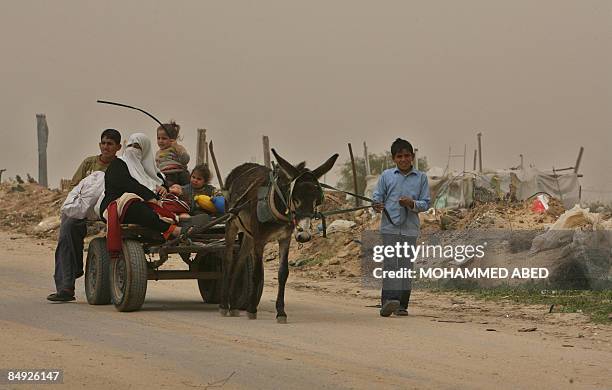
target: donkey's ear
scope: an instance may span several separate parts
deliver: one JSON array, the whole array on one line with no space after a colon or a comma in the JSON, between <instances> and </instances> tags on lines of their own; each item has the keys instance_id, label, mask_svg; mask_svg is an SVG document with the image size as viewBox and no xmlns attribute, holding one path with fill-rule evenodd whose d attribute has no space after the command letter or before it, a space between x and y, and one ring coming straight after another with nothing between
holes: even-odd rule
<instances>
[{"instance_id":1,"label":"donkey's ear","mask_svg":"<svg viewBox=\"0 0 612 390\"><path fill-rule=\"evenodd\" d=\"M330 171L339 156L340 155L336 153L320 166L313 170L312 172L317 179L321 177L329 171Z\"/></svg>"},{"instance_id":2,"label":"donkey's ear","mask_svg":"<svg viewBox=\"0 0 612 390\"><path fill-rule=\"evenodd\" d=\"M298 176L299 175L299 171L291 164L278 155L274 148L271 149L271 150L281 169L286 173L290 180L292 180Z\"/></svg>"},{"instance_id":3,"label":"donkey's ear","mask_svg":"<svg viewBox=\"0 0 612 390\"><path fill-rule=\"evenodd\" d=\"M297 172L301 172L305 169L306 163L304 160L303 162L301 162L296 166L294 167L299 171Z\"/></svg>"}]
</instances>

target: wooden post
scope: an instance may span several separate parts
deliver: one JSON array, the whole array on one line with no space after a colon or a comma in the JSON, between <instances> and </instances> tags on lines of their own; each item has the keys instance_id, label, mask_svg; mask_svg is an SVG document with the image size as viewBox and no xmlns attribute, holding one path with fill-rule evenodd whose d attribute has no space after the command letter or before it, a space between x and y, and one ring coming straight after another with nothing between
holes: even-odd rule
<instances>
[{"instance_id":1,"label":"wooden post","mask_svg":"<svg viewBox=\"0 0 612 390\"><path fill-rule=\"evenodd\" d=\"M415 148L414 151L414 167L417 171L419 169L418 156L417 157L418 149L419 148Z\"/></svg>"},{"instance_id":2,"label":"wooden post","mask_svg":"<svg viewBox=\"0 0 612 390\"><path fill-rule=\"evenodd\" d=\"M0 169L0 184L1 182L2 173L6 171L6 169Z\"/></svg>"},{"instance_id":3,"label":"wooden post","mask_svg":"<svg viewBox=\"0 0 612 390\"><path fill-rule=\"evenodd\" d=\"M263 148L264 164L266 167L271 169L270 149L268 136L263 135Z\"/></svg>"},{"instance_id":4,"label":"wooden post","mask_svg":"<svg viewBox=\"0 0 612 390\"><path fill-rule=\"evenodd\" d=\"M209 155L208 142L206 142L205 145L205 162L208 167L209 165Z\"/></svg>"},{"instance_id":5,"label":"wooden post","mask_svg":"<svg viewBox=\"0 0 612 390\"><path fill-rule=\"evenodd\" d=\"M356 171L355 163L352 148L351 143L348 143L349 152L351 161L353 177L354 188L354 192L355 194L359 194L358 189L358 185ZM354 197L355 199L355 203L356 207L360 206L360 199L356 197Z\"/></svg>"},{"instance_id":6,"label":"wooden post","mask_svg":"<svg viewBox=\"0 0 612 390\"><path fill-rule=\"evenodd\" d=\"M520 154L520 169L522 170L524 167L524 158L523 154Z\"/></svg>"},{"instance_id":7,"label":"wooden post","mask_svg":"<svg viewBox=\"0 0 612 390\"><path fill-rule=\"evenodd\" d=\"M224 189L224 186L220 171L218 166L213 147L213 144L212 139L209 143L209 147L210 153L213 163L217 177L220 188L220 189Z\"/></svg>"},{"instance_id":8,"label":"wooden post","mask_svg":"<svg viewBox=\"0 0 612 390\"><path fill-rule=\"evenodd\" d=\"M45 114L36 114L37 122L38 153L38 181L41 186L46 187L48 186L47 173L47 154L48 132L48 127Z\"/></svg>"},{"instance_id":9,"label":"wooden post","mask_svg":"<svg viewBox=\"0 0 612 390\"><path fill-rule=\"evenodd\" d=\"M585 148L581 146L579 152L576 163L574 169L574 173L578 173L578 171L581 161L584 149Z\"/></svg>"},{"instance_id":10,"label":"wooden post","mask_svg":"<svg viewBox=\"0 0 612 390\"><path fill-rule=\"evenodd\" d=\"M203 129L197 129L197 154L196 163L197 165L202 164L206 162L206 145L207 147L206 138L206 129L201 128Z\"/></svg>"},{"instance_id":11,"label":"wooden post","mask_svg":"<svg viewBox=\"0 0 612 390\"><path fill-rule=\"evenodd\" d=\"M371 170L368 153L367 146L366 142L364 140L363 144L364 150L364 159L365 163L366 175L367 176L371 175Z\"/></svg>"},{"instance_id":12,"label":"wooden post","mask_svg":"<svg viewBox=\"0 0 612 390\"><path fill-rule=\"evenodd\" d=\"M479 132L477 135L478 145L478 152L479 168L479 172L482 172L482 146L481 141L482 133Z\"/></svg>"},{"instance_id":13,"label":"wooden post","mask_svg":"<svg viewBox=\"0 0 612 390\"><path fill-rule=\"evenodd\" d=\"M476 171L477 155L477 151L475 148L474 152L473 163L473 171Z\"/></svg>"}]
</instances>

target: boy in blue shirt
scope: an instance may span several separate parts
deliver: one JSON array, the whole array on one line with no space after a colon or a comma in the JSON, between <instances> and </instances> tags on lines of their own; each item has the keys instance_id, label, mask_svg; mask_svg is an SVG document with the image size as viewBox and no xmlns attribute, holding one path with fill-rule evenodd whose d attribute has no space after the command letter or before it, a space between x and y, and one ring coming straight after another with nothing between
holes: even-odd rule
<instances>
[{"instance_id":1,"label":"boy in blue shirt","mask_svg":"<svg viewBox=\"0 0 612 390\"><path fill-rule=\"evenodd\" d=\"M394 246L398 243L414 245L420 232L420 224L418 213L429 209L430 195L426 174L413 168L414 153L412 145L408 141L398 138L391 144L391 154L396 167L384 171L380 177L373 195L374 202L373 207L377 212L383 212L380 229L384 246ZM409 315L407 309L411 292L411 279L407 278L397 279L384 278L381 296L381 305L380 316L387 317L392 314L403 316ZM384 260L384 270L395 271L403 268L412 269L412 263L410 258L394 256Z\"/></svg>"}]
</instances>

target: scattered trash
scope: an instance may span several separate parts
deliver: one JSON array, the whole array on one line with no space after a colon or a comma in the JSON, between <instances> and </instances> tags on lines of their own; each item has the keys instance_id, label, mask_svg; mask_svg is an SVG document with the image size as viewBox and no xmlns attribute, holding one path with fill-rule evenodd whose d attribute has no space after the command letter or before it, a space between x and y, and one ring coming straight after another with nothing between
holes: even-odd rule
<instances>
[{"instance_id":1,"label":"scattered trash","mask_svg":"<svg viewBox=\"0 0 612 390\"><path fill-rule=\"evenodd\" d=\"M537 330L537 327L527 327L519 329L518 328L518 332L533 332Z\"/></svg>"},{"instance_id":2,"label":"scattered trash","mask_svg":"<svg viewBox=\"0 0 612 390\"><path fill-rule=\"evenodd\" d=\"M539 194L534 200L532 204L532 211L536 212L537 213L542 213L546 212L549 208L548 204L549 200L549 196L545 194Z\"/></svg>"},{"instance_id":3,"label":"scattered trash","mask_svg":"<svg viewBox=\"0 0 612 390\"><path fill-rule=\"evenodd\" d=\"M486 331L498 331L495 329L491 328L487 328Z\"/></svg>"},{"instance_id":4,"label":"scattered trash","mask_svg":"<svg viewBox=\"0 0 612 390\"><path fill-rule=\"evenodd\" d=\"M53 230L60 226L61 221L59 216L52 216L42 220L34 229L35 234L36 233L42 233Z\"/></svg>"}]
</instances>

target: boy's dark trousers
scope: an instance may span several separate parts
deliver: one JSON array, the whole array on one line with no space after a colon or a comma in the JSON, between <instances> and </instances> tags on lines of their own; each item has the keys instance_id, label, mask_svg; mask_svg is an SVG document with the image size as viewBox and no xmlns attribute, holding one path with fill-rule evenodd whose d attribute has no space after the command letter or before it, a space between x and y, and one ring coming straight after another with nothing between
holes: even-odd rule
<instances>
[{"instance_id":1,"label":"boy's dark trousers","mask_svg":"<svg viewBox=\"0 0 612 390\"><path fill-rule=\"evenodd\" d=\"M400 243L402 247L401 251L402 257L393 256L389 257L385 257L383 264L383 271L397 271L403 269L413 269L413 263L410 256L404 257L404 251L403 246L405 242L410 246L416 245L417 237L382 233L383 245L388 246L393 246L395 251L396 243ZM411 278L383 278L383 286L381 294L381 305L390 300L396 300L400 301L400 309L407 309L411 293ZM413 254L409 248L408 255Z\"/></svg>"},{"instance_id":2,"label":"boy's dark trousers","mask_svg":"<svg viewBox=\"0 0 612 390\"><path fill-rule=\"evenodd\" d=\"M84 239L87 233L86 220L66 217L62 216L57 247L55 253L55 272L54 276L57 292L64 290L69 290L74 291L75 285L75 279L83 275L83 259Z\"/></svg>"}]
</instances>

